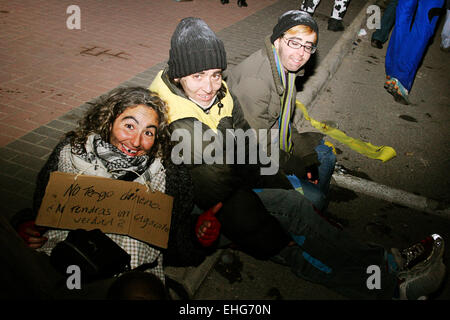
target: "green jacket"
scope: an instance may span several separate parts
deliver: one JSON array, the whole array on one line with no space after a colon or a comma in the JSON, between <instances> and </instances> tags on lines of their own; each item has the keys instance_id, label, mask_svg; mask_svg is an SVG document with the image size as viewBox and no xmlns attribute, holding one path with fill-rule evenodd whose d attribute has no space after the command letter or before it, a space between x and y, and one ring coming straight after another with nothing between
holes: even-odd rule
<instances>
[{"instance_id":1,"label":"green jacket","mask_svg":"<svg viewBox=\"0 0 450 320\"><path fill-rule=\"evenodd\" d=\"M229 86L240 102L245 118L253 129L278 129L278 121L281 110L281 99L285 90L277 69L269 36L265 40L265 46L251 55L231 70L226 72L225 77ZM323 136L318 133L308 132L300 134L292 123L297 123L302 116L301 111L296 112L295 108L292 108L291 119L291 123L293 147L292 154L288 154L280 149L280 166L283 167L294 154L296 166L303 168L312 165L319 164L315 150ZM293 104L294 106L297 92L294 86ZM296 75L303 75L304 70L300 70Z\"/></svg>"}]
</instances>

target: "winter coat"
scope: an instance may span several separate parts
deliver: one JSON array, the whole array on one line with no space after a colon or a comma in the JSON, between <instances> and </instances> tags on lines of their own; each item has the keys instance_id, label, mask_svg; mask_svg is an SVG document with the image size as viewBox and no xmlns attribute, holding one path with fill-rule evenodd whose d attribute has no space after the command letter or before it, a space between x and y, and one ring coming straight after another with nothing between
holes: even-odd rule
<instances>
[{"instance_id":1,"label":"winter coat","mask_svg":"<svg viewBox=\"0 0 450 320\"><path fill-rule=\"evenodd\" d=\"M240 129L247 131L250 127L244 117L238 100L230 93L224 81L221 91L225 91L222 98L216 100L212 107L206 112L184 95L183 91L169 81L166 70L160 72L154 80L149 89L157 93L169 106L168 116L172 135L177 130L184 130L189 133L190 140L190 154L183 154L184 162L190 169L194 185L194 201L201 209L206 209L227 198L237 189L242 186L247 186L251 188L270 187L292 188L288 181L279 174L268 176L260 175L260 164L238 163L236 157L238 152L234 153L235 157L230 161L225 158L231 149L235 150L236 146L228 144L225 138L229 129L233 130ZM194 163L194 159L204 160L205 150L212 140L204 141L200 145L198 139L194 140L197 135L195 125L201 126L201 136L207 131L214 134L215 140L219 133L224 137L223 150L222 154L223 164L213 163L207 163L200 161ZM244 146L246 157L248 159L249 146L247 142ZM219 109L219 101L223 105Z\"/></svg>"},{"instance_id":2,"label":"winter coat","mask_svg":"<svg viewBox=\"0 0 450 320\"><path fill-rule=\"evenodd\" d=\"M278 122L281 111L281 98L285 90L278 72L269 36L265 40L265 46L251 55L231 70L227 70L225 74L225 78L230 88L239 100L244 114L244 117L252 128L257 129L278 129ZM291 124L291 135L293 144L293 149L290 155L280 149L280 167L284 168L293 154L296 158L296 166L299 166L297 173L301 172L306 173L304 169L306 167L319 164L315 148L319 143L323 136L320 134L311 132L301 133ZM301 119L303 114L294 108L291 108L291 123L296 125ZM294 85L294 92L292 96L292 105L295 105L297 91ZM300 70L296 75L303 75L304 70ZM270 145L270 138L268 142Z\"/></svg>"},{"instance_id":3,"label":"winter coat","mask_svg":"<svg viewBox=\"0 0 450 320\"><path fill-rule=\"evenodd\" d=\"M226 159L230 151L237 147L233 138L231 145L225 141L220 152L224 163L213 163L205 161L204 157L211 140L200 144L196 135L202 137L206 130L216 139L219 134L226 138L228 128L232 130L239 129L246 130L250 128L242 113L239 102L230 92L224 82L213 105L209 110L205 111L185 96L184 92L169 80L166 68L158 74L148 89L157 93L168 105L168 115L172 139L181 132L187 133L188 144L191 148L182 152L184 162L190 170L194 186L194 200L196 205L203 209L211 207L220 201L224 204L217 216L222 224L221 232L244 251L258 258L267 258L277 253L289 242L289 238L277 220L267 212L261 201L250 189L259 187L263 188L267 187L293 189L286 177L278 173L270 176L260 175L260 164L237 163L235 157L231 162ZM176 144L172 152L172 162L178 154L179 149ZM248 156L249 144L244 143L246 157ZM199 161L192 164L194 157L198 156Z\"/></svg>"}]
</instances>

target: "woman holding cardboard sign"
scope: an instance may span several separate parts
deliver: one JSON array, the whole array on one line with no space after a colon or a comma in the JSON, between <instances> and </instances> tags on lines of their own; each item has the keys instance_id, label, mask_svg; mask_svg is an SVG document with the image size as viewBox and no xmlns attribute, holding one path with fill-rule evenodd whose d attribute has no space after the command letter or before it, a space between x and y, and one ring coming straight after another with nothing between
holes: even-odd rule
<instances>
[{"instance_id":1,"label":"woman holding cardboard sign","mask_svg":"<svg viewBox=\"0 0 450 320\"><path fill-rule=\"evenodd\" d=\"M209 251L208 247L216 240L219 233L220 225L214 215L222 207L220 203L200 215L193 215L193 193L190 175L183 166L174 165L170 160L171 145L167 128L166 105L157 95L143 88L117 88L93 105L81 121L77 129L66 134L66 136L55 148L38 176L34 199L33 209L21 211L13 217L12 222L19 234L31 248L50 254L57 244L67 238L69 230L53 229L46 230L35 225L34 221L44 196L51 172L58 171L68 173L104 177L121 180L138 182L150 188L172 196L173 202L168 250L163 250L128 236L116 234L106 234L131 256L131 269L146 264L156 265L148 270L164 281L163 264L163 252L165 264L179 266L200 264Z\"/></svg>"}]
</instances>

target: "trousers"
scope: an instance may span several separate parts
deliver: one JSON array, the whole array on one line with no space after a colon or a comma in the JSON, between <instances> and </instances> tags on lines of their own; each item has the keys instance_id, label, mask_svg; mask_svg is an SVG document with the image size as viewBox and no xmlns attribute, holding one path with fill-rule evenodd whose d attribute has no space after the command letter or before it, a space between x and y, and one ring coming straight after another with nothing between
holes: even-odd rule
<instances>
[{"instance_id":1,"label":"trousers","mask_svg":"<svg viewBox=\"0 0 450 320\"><path fill-rule=\"evenodd\" d=\"M336 157L333 152L331 147L325 145L322 141L315 149L316 153L317 153L320 164L318 168L319 180L318 184L316 185L304 179L300 179L300 183L304 193L305 197L313 203L315 207L321 211L324 211L328 205L328 196L330 185L331 177L334 171L335 166L336 162Z\"/></svg>"},{"instance_id":2,"label":"trousers","mask_svg":"<svg viewBox=\"0 0 450 320\"><path fill-rule=\"evenodd\" d=\"M386 75L396 78L410 92L418 67L422 59L429 42L435 31L438 18L438 9L442 8L444 4L444 0L429 0L425 1L413 0L399 0L396 10L395 24L387 50L385 62L385 67Z\"/></svg>"},{"instance_id":3,"label":"trousers","mask_svg":"<svg viewBox=\"0 0 450 320\"><path fill-rule=\"evenodd\" d=\"M378 40L383 43L384 43L388 40L390 31L394 25L395 21L395 16L396 8L398 1L399 0L391 0L387 5L382 16L380 24L381 24L380 29L377 29L372 35L372 39Z\"/></svg>"},{"instance_id":4,"label":"trousers","mask_svg":"<svg viewBox=\"0 0 450 320\"><path fill-rule=\"evenodd\" d=\"M289 266L292 272L302 279L323 285L347 297L359 299L389 299L393 297L397 282L395 275L389 272L386 266L387 250L381 246L362 243L343 230L334 225L314 210L310 201L294 190L272 189L264 189L257 193L268 211L275 216L285 230L290 234L296 245L286 247L271 259L275 262ZM370 275L367 270L371 266L378 266L380 270L381 289L370 289L366 283Z\"/></svg>"}]
</instances>

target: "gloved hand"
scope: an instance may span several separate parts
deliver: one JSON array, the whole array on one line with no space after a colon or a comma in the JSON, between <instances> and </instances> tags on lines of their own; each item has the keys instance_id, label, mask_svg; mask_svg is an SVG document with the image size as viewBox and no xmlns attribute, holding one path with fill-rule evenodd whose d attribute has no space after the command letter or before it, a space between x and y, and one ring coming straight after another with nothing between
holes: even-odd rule
<instances>
[{"instance_id":1,"label":"gloved hand","mask_svg":"<svg viewBox=\"0 0 450 320\"><path fill-rule=\"evenodd\" d=\"M17 229L19 235L26 243L30 248L36 249L42 247L49 238L42 237L42 233L44 233L45 229L41 227L37 227L34 221L27 221L20 224Z\"/></svg>"},{"instance_id":2,"label":"gloved hand","mask_svg":"<svg viewBox=\"0 0 450 320\"><path fill-rule=\"evenodd\" d=\"M196 235L199 241L203 246L207 247L212 245L217 239L220 233L221 224L215 216L215 214L219 211L222 206L221 201L214 206L209 209L200 215L197 221L195 229Z\"/></svg>"}]
</instances>

